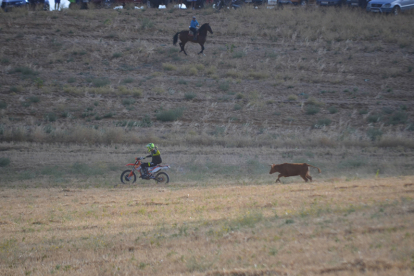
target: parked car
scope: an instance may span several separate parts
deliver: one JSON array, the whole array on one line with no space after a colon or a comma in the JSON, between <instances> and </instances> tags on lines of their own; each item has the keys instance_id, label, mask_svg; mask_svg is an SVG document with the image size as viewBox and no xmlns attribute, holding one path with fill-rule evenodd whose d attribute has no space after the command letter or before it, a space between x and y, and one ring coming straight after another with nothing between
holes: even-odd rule
<instances>
[{"instance_id":1,"label":"parked car","mask_svg":"<svg viewBox=\"0 0 414 276\"><path fill-rule=\"evenodd\" d=\"M398 15L401 11L405 11L410 9L414 9L414 0L373 0L367 3L366 10L367 12L384 13L393 13L394 15Z\"/></svg>"},{"instance_id":2,"label":"parked car","mask_svg":"<svg viewBox=\"0 0 414 276\"><path fill-rule=\"evenodd\" d=\"M135 6L143 6L143 5L148 3L148 1L146 2L142 0L90 0L90 3L94 4L96 7L100 7L111 8L118 6L124 6L128 5Z\"/></svg>"},{"instance_id":3,"label":"parked car","mask_svg":"<svg viewBox=\"0 0 414 276\"><path fill-rule=\"evenodd\" d=\"M157 8L161 5L164 5L166 8L169 2L169 0L146 0L147 7L150 8ZM184 5L186 2L183 1ZM144 0L143 2L145 2ZM187 7L188 9L188 6Z\"/></svg>"},{"instance_id":4,"label":"parked car","mask_svg":"<svg viewBox=\"0 0 414 276\"><path fill-rule=\"evenodd\" d=\"M263 4L264 2L264 0L244 0L245 3L248 4L255 6L258 6Z\"/></svg>"},{"instance_id":5,"label":"parked car","mask_svg":"<svg viewBox=\"0 0 414 276\"><path fill-rule=\"evenodd\" d=\"M49 11L50 9L50 7L49 0L26 0L26 1L31 8L34 9L37 7L41 7L44 9L42 10Z\"/></svg>"},{"instance_id":6,"label":"parked car","mask_svg":"<svg viewBox=\"0 0 414 276\"><path fill-rule=\"evenodd\" d=\"M346 0L317 0L316 3L317 5L324 6L341 6L346 3Z\"/></svg>"},{"instance_id":7,"label":"parked car","mask_svg":"<svg viewBox=\"0 0 414 276\"><path fill-rule=\"evenodd\" d=\"M366 8L367 4L369 0L346 0L346 3L348 7L357 7Z\"/></svg>"},{"instance_id":8,"label":"parked car","mask_svg":"<svg viewBox=\"0 0 414 276\"><path fill-rule=\"evenodd\" d=\"M1 4L1 8L6 12L12 9L12 8L21 7L29 8L30 6L35 7L38 5L42 5L43 9L47 11L51 9L50 8L49 0L29 0L31 1L25 0L2 0Z\"/></svg>"},{"instance_id":9,"label":"parked car","mask_svg":"<svg viewBox=\"0 0 414 276\"><path fill-rule=\"evenodd\" d=\"M27 3L26 0L3 0L1 4L1 8L5 11L7 11L14 7L27 7Z\"/></svg>"},{"instance_id":10,"label":"parked car","mask_svg":"<svg viewBox=\"0 0 414 276\"><path fill-rule=\"evenodd\" d=\"M315 3L315 0L279 0L276 2L280 5L287 4L297 5L306 6L306 5Z\"/></svg>"}]
</instances>

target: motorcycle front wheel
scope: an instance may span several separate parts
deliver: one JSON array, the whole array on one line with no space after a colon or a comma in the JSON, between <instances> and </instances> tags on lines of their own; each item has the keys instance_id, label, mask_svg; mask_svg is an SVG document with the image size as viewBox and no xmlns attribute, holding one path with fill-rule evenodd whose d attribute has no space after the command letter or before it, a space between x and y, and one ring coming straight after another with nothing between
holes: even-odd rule
<instances>
[{"instance_id":1,"label":"motorcycle front wheel","mask_svg":"<svg viewBox=\"0 0 414 276\"><path fill-rule=\"evenodd\" d=\"M169 178L168 174L164 172L162 172L158 173L155 177L155 181L157 181L157 184L165 184L169 183Z\"/></svg>"},{"instance_id":2,"label":"motorcycle front wheel","mask_svg":"<svg viewBox=\"0 0 414 276\"><path fill-rule=\"evenodd\" d=\"M125 184L131 183L135 183L136 182L136 178L137 178L134 172L131 177L128 177L131 172L131 170L126 170L124 171L123 171L120 178L122 183Z\"/></svg>"}]
</instances>

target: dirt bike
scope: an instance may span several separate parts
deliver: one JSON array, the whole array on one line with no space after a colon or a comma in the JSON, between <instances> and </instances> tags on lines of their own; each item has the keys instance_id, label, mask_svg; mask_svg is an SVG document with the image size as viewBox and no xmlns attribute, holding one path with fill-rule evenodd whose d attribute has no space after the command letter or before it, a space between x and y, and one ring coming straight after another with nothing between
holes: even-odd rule
<instances>
[{"instance_id":1,"label":"dirt bike","mask_svg":"<svg viewBox=\"0 0 414 276\"><path fill-rule=\"evenodd\" d=\"M171 167L168 165L160 165L160 164L153 167L148 167L147 170L147 177L143 178L143 176L141 170L141 160L146 159L144 158L139 157L135 159L135 163L130 163L125 166L133 166L132 170L130 169L123 171L120 178L122 183L124 184L131 183L135 183L137 178L135 172L138 171L140 175L139 178L146 179L144 180L149 180L153 179L159 184L164 184L169 183L169 175L165 172L159 172L162 170L168 169Z\"/></svg>"}]
</instances>

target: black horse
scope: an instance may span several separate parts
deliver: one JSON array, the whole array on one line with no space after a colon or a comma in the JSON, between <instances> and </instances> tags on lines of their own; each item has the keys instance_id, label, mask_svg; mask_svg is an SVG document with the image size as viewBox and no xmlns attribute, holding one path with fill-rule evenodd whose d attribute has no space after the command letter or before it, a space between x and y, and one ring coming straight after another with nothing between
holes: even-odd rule
<instances>
[{"instance_id":1,"label":"black horse","mask_svg":"<svg viewBox=\"0 0 414 276\"><path fill-rule=\"evenodd\" d=\"M205 23L199 28L197 38L196 40L193 40L193 36L189 36L189 30L186 30L179 32L176 33L173 38L173 45L177 45L176 44L179 38L181 42L179 44L181 48L181 53L182 51L186 54L187 56L187 54L184 48L186 43L188 42L199 43L201 46L202 51L198 53L200 54L203 53L204 49L204 43L206 42L207 32L208 31L212 34L214 33L213 32L209 24L210 23Z\"/></svg>"}]
</instances>

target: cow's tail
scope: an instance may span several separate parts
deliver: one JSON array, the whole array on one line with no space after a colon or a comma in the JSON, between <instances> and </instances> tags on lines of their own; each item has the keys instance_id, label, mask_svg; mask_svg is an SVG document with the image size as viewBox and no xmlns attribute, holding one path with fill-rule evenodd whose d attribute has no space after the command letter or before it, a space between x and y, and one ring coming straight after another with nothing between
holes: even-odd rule
<instances>
[{"instance_id":1,"label":"cow's tail","mask_svg":"<svg viewBox=\"0 0 414 276\"><path fill-rule=\"evenodd\" d=\"M177 45L176 44L178 40L178 36L180 32L178 32L174 35L173 40L173 45Z\"/></svg>"},{"instance_id":2,"label":"cow's tail","mask_svg":"<svg viewBox=\"0 0 414 276\"><path fill-rule=\"evenodd\" d=\"M309 166L315 168L317 168L319 173L321 173L321 170L317 167L307 164Z\"/></svg>"}]
</instances>

